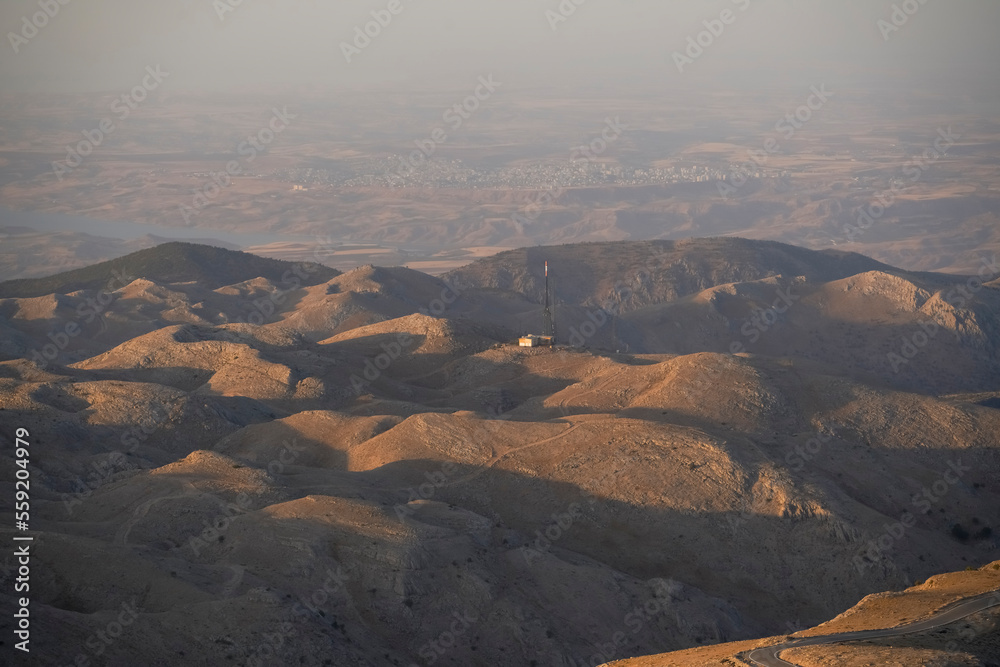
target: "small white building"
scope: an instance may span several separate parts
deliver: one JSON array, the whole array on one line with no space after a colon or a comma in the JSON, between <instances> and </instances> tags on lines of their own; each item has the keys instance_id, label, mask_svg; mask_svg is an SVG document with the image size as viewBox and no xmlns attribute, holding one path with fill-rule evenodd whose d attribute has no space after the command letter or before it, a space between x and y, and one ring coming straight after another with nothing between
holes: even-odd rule
<instances>
[{"instance_id":1,"label":"small white building","mask_svg":"<svg viewBox=\"0 0 1000 667\"><path fill-rule=\"evenodd\" d=\"M529 347L550 346L554 345L554 337L548 336L529 335L519 338L519 346L524 347Z\"/></svg>"}]
</instances>

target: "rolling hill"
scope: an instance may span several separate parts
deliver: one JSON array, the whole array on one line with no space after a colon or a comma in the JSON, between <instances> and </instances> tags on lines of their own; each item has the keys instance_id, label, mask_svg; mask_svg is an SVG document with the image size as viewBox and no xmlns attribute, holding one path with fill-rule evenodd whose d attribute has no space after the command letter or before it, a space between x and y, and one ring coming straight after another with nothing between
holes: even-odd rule
<instances>
[{"instance_id":1,"label":"rolling hill","mask_svg":"<svg viewBox=\"0 0 1000 667\"><path fill-rule=\"evenodd\" d=\"M440 279L406 269L367 267L290 287L245 254L194 269L207 283L158 272L182 250L187 262L212 262L216 251L161 245L130 266L143 275L123 286L89 324L79 310L100 294L95 287L0 300L0 420L31 435L32 521L38 577L32 580L33 627L40 638L37 665L65 665L78 658L148 664L561 665L597 663L788 633L788 621L809 628L836 616L869 594L902 590L937 574L995 561L1000 501L1000 381L996 319L999 289L979 287L961 304L947 295L964 277L908 273L853 255L814 253L776 244L711 239L673 244L591 244L533 249L519 268L511 255L480 262ZM557 272L560 324L579 332L617 281L634 286L628 303L574 345L524 349L512 343L519 328L541 320L535 256L581 269ZM128 606L135 620L98 655L87 644ZM796 296L778 322L764 317L779 292ZM928 337L911 356L896 346L919 330ZM16 465L9 450L0 457L3 479L14 480ZM662 249L670 261L631 276ZM890 352L908 361L894 373Z\"/></svg>"},{"instance_id":2,"label":"rolling hill","mask_svg":"<svg viewBox=\"0 0 1000 667\"><path fill-rule=\"evenodd\" d=\"M0 283L0 298L29 298L55 293L66 294L83 290L117 289L139 277L160 283L193 282L206 289L214 289L235 283L260 277L275 282L296 282L307 285L323 282L339 275L338 271L313 263L299 264L259 257L238 251L191 243L168 242L104 262L43 278L13 280Z\"/></svg>"},{"instance_id":3,"label":"rolling hill","mask_svg":"<svg viewBox=\"0 0 1000 667\"><path fill-rule=\"evenodd\" d=\"M874 664L939 666L964 665L990 666L1000 661L1000 560L977 569L970 567L963 571L936 575L905 590L872 594L833 619L808 630L800 630L789 622L789 635L611 662L604 667L712 667L756 665L776 653L781 659L802 667L861 667ZM883 629L887 636L877 637ZM956 621L948 616L961 616Z\"/></svg>"},{"instance_id":4,"label":"rolling hill","mask_svg":"<svg viewBox=\"0 0 1000 667\"><path fill-rule=\"evenodd\" d=\"M775 276L804 276L809 282L829 282L869 271L893 271L891 267L861 255L831 250L815 251L776 242L729 238L687 240L590 243L516 249L479 260L467 266L445 274L442 278L459 286L511 291L538 299L544 292L543 264L547 260L558 299L564 303L588 306L600 305L611 298L625 310L671 301L718 285L756 281Z\"/></svg>"}]
</instances>

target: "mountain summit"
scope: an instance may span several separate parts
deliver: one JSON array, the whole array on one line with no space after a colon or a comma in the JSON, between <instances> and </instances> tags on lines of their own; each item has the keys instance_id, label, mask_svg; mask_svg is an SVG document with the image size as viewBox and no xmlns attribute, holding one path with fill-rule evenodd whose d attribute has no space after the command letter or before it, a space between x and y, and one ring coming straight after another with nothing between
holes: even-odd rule
<instances>
[{"instance_id":1,"label":"mountain summit","mask_svg":"<svg viewBox=\"0 0 1000 667\"><path fill-rule=\"evenodd\" d=\"M339 275L340 271L315 263L296 263L260 257L252 254L205 245L181 242L169 242L123 256L109 261L43 278L13 280L0 283L0 298L31 298L55 293L66 294L81 290L105 288L110 281L117 279L116 289L135 278L144 278L162 284L182 282L195 282L205 289L213 289L261 277L276 283L291 282L294 275L302 285L309 286L325 282Z\"/></svg>"}]
</instances>

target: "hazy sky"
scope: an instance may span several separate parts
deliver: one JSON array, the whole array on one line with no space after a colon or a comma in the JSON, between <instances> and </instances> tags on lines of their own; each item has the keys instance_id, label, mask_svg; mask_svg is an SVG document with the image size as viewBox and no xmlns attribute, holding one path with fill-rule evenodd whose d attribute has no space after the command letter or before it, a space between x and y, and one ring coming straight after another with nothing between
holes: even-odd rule
<instances>
[{"instance_id":1,"label":"hazy sky","mask_svg":"<svg viewBox=\"0 0 1000 667\"><path fill-rule=\"evenodd\" d=\"M243 0L220 18L220 9L240 0L71 0L15 53L9 33L22 33L22 18L40 12L39 0L4 0L0 6L0 25L4 34L0 75L3 90L126 90L140 82L146 65L161 65L173 90L307 84L329 89L360 86L390 89L408 85L437 90L467 87L471 78L492 72L508 86L554 87L630 83L667 88L691 86L752 86L830 82L858 76L876 83L910 81L920 86L945 77L961 78L971 90L995 94L998 86L1000 3L995 0L895 0L918 10L886 40L876 22L891 20L894 2L877 0L586 0L578 7L573 0L399 0L402 11L348 64L340 43L353 42L355 28L372 20L371 11L387 9L391 0ZM732 10L732 21L681 74L672 57L724 10ZM546 10L558 13L560 5L576 11L553 30Z\"/></svg>"}]
</instances>

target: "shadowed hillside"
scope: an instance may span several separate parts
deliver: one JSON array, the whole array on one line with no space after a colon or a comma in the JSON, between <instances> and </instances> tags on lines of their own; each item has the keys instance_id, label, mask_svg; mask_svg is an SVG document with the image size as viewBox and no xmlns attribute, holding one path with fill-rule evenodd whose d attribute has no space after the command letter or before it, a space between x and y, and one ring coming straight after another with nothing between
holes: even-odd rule
<instances>
[{"instance_id":1,"label":"shadowed hillside","mask_svg":"<svg viewBox=\"0 0 1000 667\"><path fill-rule=\"evenodd\" d=\"M868 271L895 271L891 267L861 255L836 251L814 251L775 242L730 238L573 244L511 250L473 263L441 276L459 286L511 291L539 300L544 291L544 262L548 260L558 302L579 305L599 305L610 299L622 303L624 310L671 301L717 285L754 281L775 276L803 276L811 282L828 282Z\"/></svg>"},{"instance_id":2,"label":"shadowed hillside","mask_svg":"<svg viewBox=\"0 0 1000 667\"><path fill-rule=\"evenodd\" d=\"M790 618L809 626L828 620L868 594L903 588L936 573L980 564L996 551L1000 501L1000 373L996 373L998 290L982 286L960 303L948 295L960 277L902 272L864 258L728 239L661 245L670 261L632 274L652 257L653 244L602 244L533 249L529 252L587 269L565 286L594 301L617 282L633 285L634 308L598 323L597 306L560 306L562 333L590 332L571 345L525 349L513 343L518 323L540 321L537 295L488 283L476 287L404 269L366 266L313 284L286 285L281 275L255 276L257 259L239 253L220 271L213 248L184 254L218 282L170 281L178 275L137 277L110 296L91 323L80 313L101 295L95 289L0 300L0 415L30 435L35 552L46 573L33 583L33 629L52 640L34 656L41 665L71 665L89 637L132 604L136 621L100 658L130 664L153 649L165 664L442 665L457 667L580 665L783 633ZM895 373L889 355L916 330L928 337ZM529 287L538 278L506 256L515 282ZM776 321L764 316L779 294L790 302ZM9 449L0 460L5 480L15 476Z\"/></svg>"},{"instance_id":3,"label":"shadowed hillside","mask_svg":"<svg viewBox=\"0 0 1000 667\"><path fill-rule=\"evenodd\" d=\"M743 667L757 664L750 658L762 659L761 652L753 652L759 648L776 646L781 659L802 667L867 667L873 665L889 665L933 667L989 667L1000 663L1000 560L979 568L969 567L965 571L939 574L904 590L872 594L835 618L810 629L800 629L790 622L787 635L611 662L604 667ZM824 640L819 645L779 648L783 644L845 633L868 632L905 627L921 621L934 624L934 628L887 637L849 640ZM938 625L933 619L966 601L980 597L982 609L971 613L958 620L942 619Z\"/></svg>"},{"instance_id":4,"label":"shadowed hillside","mask_svg":"<svg viewBox=\"0 0 1000 667\"><path fill-rule=\"evenodd\" d=\"M206 289L212 289L259 277L276 282L289 282L294 278L301 284L310 285L329 280L340 274L336 270L314 263L294 263L260 257L246 253L198 244L170 242L97 264L43 278L13 280L0 283L0 298L42 296L53 293L65 294L81 290L88 290L117 289L137 278L144 278L160 283L193 282ZM298 266L300 275L292 270Z\"/></svg>"}]
</instances>

